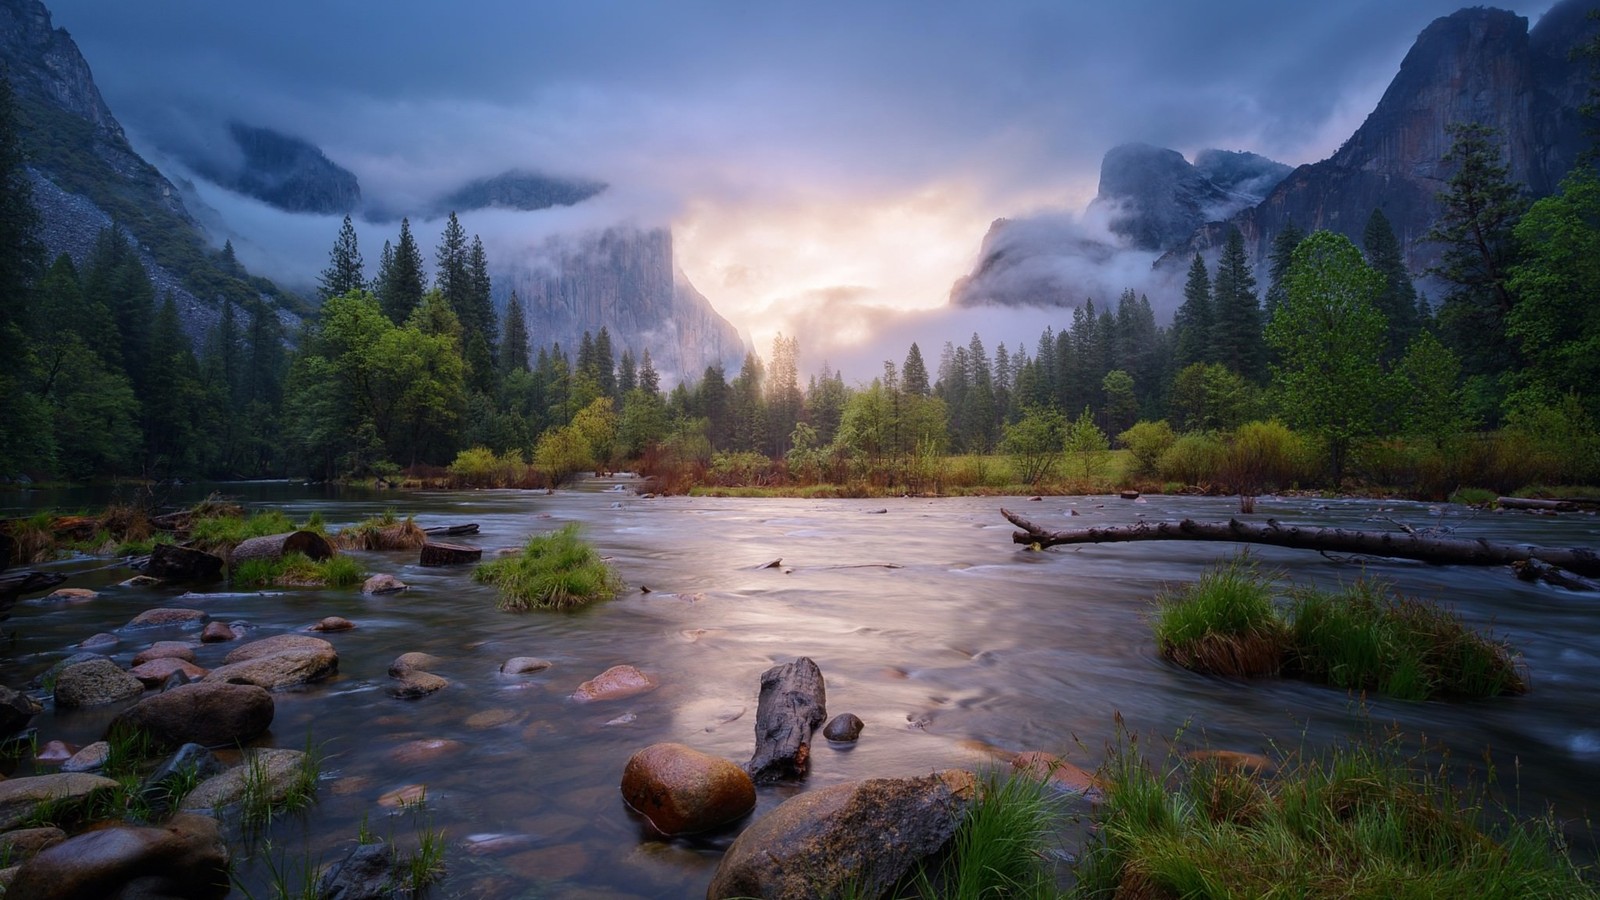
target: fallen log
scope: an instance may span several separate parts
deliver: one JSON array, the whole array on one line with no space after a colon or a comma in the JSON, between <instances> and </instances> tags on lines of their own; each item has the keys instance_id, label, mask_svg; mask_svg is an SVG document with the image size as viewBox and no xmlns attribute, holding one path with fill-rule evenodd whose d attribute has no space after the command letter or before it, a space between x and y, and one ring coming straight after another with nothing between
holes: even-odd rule
<instances>
[{"instance_id":1,"label":"fallen log","mask_svg":"<svg viewBox=\"0 0 1600 900\"><path fill-rule=\"evenodd\" d=\"M800 778L808 774L811 736L826 718L825 685L819 668L809 657L800 657L792 662L772 667L762 673L755 728L755 752L745 768L756 783L769 783L788 777Z\"/></svg>"},{"instance_id":2,"label":"fallen log","mask_svg":"<svg viewBox=\"0 0 1600 900\"><path fill-rule=\"evenodd\" d=\"M21 571L0 576L0 598L13 598L26 594L53 588L67 580L67 576L57 572Z\"/></svg>"},{"instance_id":3,"label":"fallen log","mask_svg":"<svg viewBox=\"0 0 1600 900\"><path fill-rule=\"evenodd\" d=\"M1557 586L1579 591L1591 591L1600 590L1600 582L1569 573L1559 568L1543 563L1536 559L1530 559L1513 563L1513 569L1520 580L1532 582L1542 581Z\"/></svg>"},{"instance_id":4,"label":"fallen log","mask_svg":"<svg viewBox=\"0 0 1600 900\"><path fill-rule=\"evenodd\" d=\"M431 536L439 535L446 536L474 535L479 533L480 527L476 522L458 525L444 526L434 526L423 529L424 533Z\"/></svg>"},{"instance_id":5,"label":"fallen log","mask_svg":"<svg viewBox=\"0 0 1600 900\"><path fill-rule=\"evenodd\" d=\"M145 574L166 581L200 581L216 579L221 573L223 561L220 557L195 549L173 544L156 544L143 570Z\"/></svg>"},{"instance_id":6,"label":"fallen log","mask_svg":"<svg viewBox=\"0 0 1600 900\"><path fill-rule=\"evenodd\" d=\"M1564 500L1556 500L1510 497L1498 497L1496 503L1500 508L1509 509L1566 512L1577 511L1578 507L1575 503Z\"/></svg>"},{"instance_id":7,"label":"fallen log","mask_svg":"<svg viewBox=\"0 0 1600 900\"><path fill-rule=\"evenodd\" d=\"M436 567L463 564L480 561L482 552L480 548L442 542L433 542L429 541L422 546L419 564L424 567Z\"/></svg>"},{"instance_id":8,"label":"fallen log","mask_svg":"<svg viewBox=\"0 0 1600 900\"><path fill-rule=\"evenodd\" d=\"M325 560L336 554L334 547L325 537L313 531L300 530L286 533L250 538L235 546L229 555L230 564L235 566L247 560L256 559L276 560L291 552L299 552L314 561Z\"/></svg>"},{"instance_id":9,"label":"fallen log","mask_svg":"<svg viewBox=\"0 0 1600 900\"><path fill-rule=\"evenodd\" d=\"M1265 524L1244 523L1232 518L1226 522L1199 522L1188 519L1175 522L1141 522L1133 525L1080 528L1051 532L1003 508L1002 515L1023 530L1013 533L1013 542L1043 547L1070 544L1156 540L1191 540L1248 543L1419 560L1436 564L1507 565L1532 558L1583 576L1600 576L1600 552L1588 547L1556 548L1429 535L1417 533L1366 531L1336 528L1285 526L1271 519Z\"/></svg>"}]
</instances>

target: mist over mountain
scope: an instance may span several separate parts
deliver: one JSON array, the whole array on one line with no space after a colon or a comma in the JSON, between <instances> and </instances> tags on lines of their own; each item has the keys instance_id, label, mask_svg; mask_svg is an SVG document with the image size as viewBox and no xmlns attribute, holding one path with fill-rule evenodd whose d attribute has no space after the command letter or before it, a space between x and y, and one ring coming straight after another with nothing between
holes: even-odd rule
<instances>
[{"instance_id":1,"label":"mist over mountain","mask_svg":"<svg viewBox=\"0 0 1600 900\"><path fill-rule=\"evenodd\" d=\"M232 121L227 128L227 141L222 146L205 148L209 153L192 146L175 150L198 174L219 185L287 211L343 215L357 210L361 202L361 190L357 176L327 158L319 148L307 141L267 128Z\"/></svg>"},{"instance_id":2,"label":"mist over mountain","mask_svg":"<svg viewBox=\"0 0 1600 900\"><path fill-rule=\"evenodd\" d=\"M607 188L605 182L583 179L560 178L527 171L513 170L490 177L476 179L451 192L439 200L433 211L435 215L489 208L499 208L526 211L536 211L558 206L573 206L595 196Z\"/></svg>"}]
</instances>

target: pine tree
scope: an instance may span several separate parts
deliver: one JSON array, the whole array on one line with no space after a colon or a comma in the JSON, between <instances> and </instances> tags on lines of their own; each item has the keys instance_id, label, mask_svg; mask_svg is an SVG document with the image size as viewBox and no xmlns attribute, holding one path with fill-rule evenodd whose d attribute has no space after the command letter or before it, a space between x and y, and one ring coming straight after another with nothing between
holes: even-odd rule
<instances>
[{"instance_id":1,"label":"pine tree","mask_svg":"<svg viewBox=\"0 0 1600 900\"><path fill-rule=\"evenodd\" d=\"M1273 239L1269 257L1269 283L1265 298L1264 319L1269 322L1276 308L1281 306L1286 294L1284 281L1292 260L1294 250L1306 236L1305 232L1292 222L1287 222L1282 229Z\"/></svg>"},{"instance_id":2,"label":"pine tree","mask_svg":"<svg viewBox=\"0 0 1600 900\"><path fill-rule=\"evenodd\" d=\"M905 393L921 396L929 396L931 392L928 372L919 347L914 341L908 351L902 366L900 382Z\"/></svg>"},{"instance_id":3,"label":"pine tree","mask_svg":"<svg viewBox=\"0 0 1600 900\"><path fill-rule=\"evenodd\" d=\"M466 234L455 213L451 212L444 227L436 253L434 286L466 329L473 323L472 301L473 283Z\"/></svg>"},{"instance_id":4,"label":"pine tree","mask_svg":"<svg viewBox=\"0 0 1600 900\"><path fill-rule=\"evenodd\" d=\"M649 349L647 347L643 352L641 357L639 375L639 388L653 395L660 394L659 375L653 365Z\"/></svg>"},{"instance_id":5,"label":"pine tree","mask_svg":"<svg viewBox=\"0 0 1600 900\"><path fill-rule=\"evenodd\" d=\"M385 260L380 266L376 291L382 309L391 322L400 326L421 303L426 286L426 273L421 252L411 232L408 219L403 218L397 243L390 252L385 252Z\"/></svg>"},{"instance_id":6,"label":"pine tree","mask_svg":"<svg viewBox=\"0 0 1600 900\"><path fill-rule=\"evenodd\" d=\"M485 341L491 347L498 345L498 330L493 308L491 278L489 274L486 254L480 238L475 234L468 255L468 264L470 291L468 305L471 311L471 325L464 321L464 327L478 328L482 333Z\"/></svg>"},{"instance_id":7,"label":"pine tree","mask_svg":"<svg viewBox=\"0 0 1600 900\"><path fill-rule=\"evenodd\" d=\"M1451 125L1452 144L1443 161L1456 170L1448 182L1448 190L1437 195L1444 208L1427 238L1443 247L1441 263L1429 271L1455 286L1439 310L1440 325L1449 345L1459 354L1466 374L1496 378L1516 365L1516 353L1505 331L1505 319L1514 304L1506 283L1513 250L1512 230L1527 205L1518 188L1510 181L1508 168L1502 161L1498 130L1483 124Z\"/></svg>"},{"instance_id":8,"label":"pine tree","mask_svg":"<svg viewBox=\"0 0 1600 900\"><path fill-rule=\"evenodd\" d=\"M1242 235L1237 228L1230 228L1213 284L1212 324L1210 337L1212 349L1211 358L1247 380L1260 383L1264 377L1265 356L1259 302L1256 292L1256 282L1246 257Z\"/></svg>"},{"instance_id":9,"label":"pine tree","mask_svg":"<svg viewBox=\"0 0 1600 900\"><path fill-rule=\"evenodd\" d=\"M499 356L499 362L505 375L515 371L530 372L529 357L529 336L526 328L522 305L514 289L508 303L503 341Z\"/></svg>"},{"instance_id":10,"label":"pine tree","mask_svg":"<svg viewBox=\"0 0 1600 900\"><path fill-rule=\"evenodd\" d=\"M966 349L966 376L967 386L960 411L962 446L971 452L986 452L993 447L997 423L992 371L988 357L979 335L975 331Z\"/></svg>"},{"instance_id":11,"label":"pine tree","mask_svg":"<svg viewBox=\"0 0 1600 900\"><path fill-rule=\"evenodd\" d=\"M1175 352L1175 368L1182 369L1192 364L1211 361L1211 349L1214 345L1211 337L1212 323L1212 301L1210 280L1206 265L1200 255L1196 253L1191 264L1184 290L1184 301L1176 312L1173 327L1176 341Z\"/></svg>"},{"instance_id":12,"label":"pine tree","mask_svg":"<svg viewBox=\"0 0 1600 900\"><path fill-rule=\"evenodd\" d=\"M1381 357L1386 366L1401 360L1420 327L1417 317L1418 297L1406 267L1402 247L1382 209L1374 208L1363 232L1363 249L1370 266L1385 277L1385 288L1377 301L1377 307L1387 320L1386 345Z\"/></svg>"},{"instance_id":13,"label":"pine tree","mask_svg":"<svg viewBox=\"0 0 1600 900\"><path fill-rule=\"evenodd\" d=\"M630 349L624 348L618 364L617 386L618 394L624 398L638 387L638 370L637 363Z\"/></svg>"},{"instance_id":14,"label":"pine tree","mask_svg":"<svg viewBox=\"0 0 1600 900\"><path fill-rule=\"evenodd\" d=\"M615 359L610 335L606 326L602 325L594 340L593 349L593 366L592 375L601 391L602 395L618 399L615 369Z\"/></svg>"},{"instance_id":15,"label":"pine tree","mask_svg":"<svg viewBox=\"0 0 1600 900\"><path fill-rule=\"evenodd\" d=\"M322 300L354 290L360 290L365 288L364 263L359 250L357 236L350 216L346 214L339 234L330 252L328 266L321 274L319 282L319 295Z\"/></svg>"}]
</instances>

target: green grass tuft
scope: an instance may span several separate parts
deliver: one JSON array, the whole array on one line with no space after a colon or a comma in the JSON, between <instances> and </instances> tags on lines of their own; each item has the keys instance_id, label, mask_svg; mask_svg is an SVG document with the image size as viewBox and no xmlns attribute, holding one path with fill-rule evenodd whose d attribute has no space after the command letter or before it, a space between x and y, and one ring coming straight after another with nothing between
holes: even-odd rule
<instances>
[{"instance_id":1,"label":"green grass tuft","mask_svg":"<svg viewBox=\"0 0 1600 900\"><path fill-rule=\"evenodd\" d=\"M1475 791L1453 787L1446 773L1402 752L1396 744L1341 746L1320 757L1290 761L1273 777L1254 775L1209 763L1176 764L1161 772L1141 755L1135 742L1124 739L1112 750L1100 772L1106 795L1095 816L1098 838L1079 867L1075 896L1088 898L1133 897L1275 897L1280 898L1429 897L1595 898L1600 894L1565 854L1559 830L1544 821L1522 821L1489 804Z\"/></svg>"},{"instance_id":2,"label":"green grass tuft","mask_svg":"<svg viewBox=\"0 0 1600 900\"><path fill-rule=\"evenodd\" d=\"M1304 590L1294 592L1290 614L1293 642L1290 667L1298 676L1350 690L1372 690L1401 699L1422 700L1440 696L1478 698L1526 692L1526 684L1508 647L1470 629L1445 608L1418 599L1396 596L1381 582L1361 580L1338 593Z\"/></svg>"},{"instance_id":3,"label":"green grass tuft","mask_svg":"<svg viewBox=\"0 0 1600 900\"><path fill-rule=\"evenodd\" d=\"M521 553L480 565L473 573L474 580L499 586L498 608L511 611L525 611L531 609L573 609L597 600L609 599L621 591L622 582L591 546L579 537L576 525L568 525L557 531L531 537Z\"/></svg>"},{"instance_id":4,"label":"green grass tuft","mask_svg":"<svg viewBox=\"0 0 1600 900\"><path fill-rule=\"evenodd\" d=\"M1186 668L1222 675L1249 677L1272 675L1278 672L1286 649L1287 632L1273 602L1273 579L1264 575L1246 553L1207 570L1199 581L1159 597L1153 627L1161 654Z\"/></svg>"},{"instance_id":5,"label":"green grass tuft","mask_svg":"<svg viewBox=\"0 0 1600 900\"><path fill-rule=\"evenodd\" d=\"M360 563L348 556L336 555L321 561L314 561L299 552L290 552L277 559L257 558L240 561L230 576L235 587L243 588L285 586L345 588L361 584L367 574Z\"/></svg>"},{"instance_id":6,"label":"green grass tuft","mask_svg":"<svg viewBox=\"0 0 1600 900\"><path fill-rule=\"evenodd\" d=\"M952 840L951 853L938 876L920 878L920 894L956 900L984 900L988 898L1055 898L1053 874L1043 853L1057 834L1062 817L1061 800L1046 780L1022 774L1008 773L1003 775L991 774L983 779L981 792Z\"/></svg>"},{"instance_id":7,"label":"green grass tuft","mask_svg":"<svg viewBox=\"0 0 1600 900\"><path fill-rule=\"evenodd\" d=\"M250 538L283 533L296 530L294 523L280 510L258 511L248 517L225 515L197 519L191 524L190 539L193 544L210 552L230 548Z\"/></svg>"}]
</instances>

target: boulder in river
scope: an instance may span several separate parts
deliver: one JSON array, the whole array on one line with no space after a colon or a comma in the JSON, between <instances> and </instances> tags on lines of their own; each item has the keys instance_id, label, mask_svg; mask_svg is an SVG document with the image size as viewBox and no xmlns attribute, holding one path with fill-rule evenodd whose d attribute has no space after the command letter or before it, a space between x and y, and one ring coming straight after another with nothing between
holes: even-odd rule
<instances>
[{"instance_id":1,"label":"boulder in river","mask_svg":"<svg viewBox=\"0 0 1600 900\"><path fill-rule=\"evenodd\" d=\"M62 772L92 772L100 770L110 758L110 744L104 740L94 742L81 748L70 758L63 763Z\"/></svg>"},{"instance_id":2,"label":"boulder in river","mask_svg":"<svg viewBox=\"0 0 1600 900\"><path fill-rule=\"evenodd\" d=\"M370 576L364 583L362 589L362 593L377 595L399 592L409 587L392 574L381 573Z\"/></svg>"},{"instance_id":3,"label":"boulder in river","mask_svg":"<svg viewBox=\"0 0 1600 900\"><path fill-rule=\"evenodd\" d=\"M125 629L133 629L176 626L187 627L197 625L209 619L209 615L203 611L189 608L157 608L143 611L127 623Z\"/></svg>"},{"instance_id":4,"label":"boulder in river","mask_svg":"<svg viewBox=\"0 0 1600 900\"><path fill-rule=\"evenodd\" d=\"M143 573L166 582L199 581L213 580L219 577L223 566L223 560L216 555L174 544L161 543L155 545Z\"/></svg>"},{"instance_id":5,"label":"boulder in river","mask_svg":"<svg viewBox=\"0 0 1600 900\"><path fill-rule=\"evenodd\" d=\"M316 897L331 900L383 900L395 896L394 885L402 882L401 858L391 846L381 842L358 844L343 858L324 871L317 885Z\"/></svg>"},{"instance_id":6,"label":"boulder in river","mask_svg":"<svg viewBox=\"0 0 1600 900\"><path fill-rule=\"evenodd\" d=\"M146 732L159 745L171 747L193 742L208 747L227 746L246 743L267 730L275 714L275 704L270 694L258 685L202 682L178 686L143 699L118 715L110 729L133 728Z\"/></svg>"},{"instance_id":7,"label":"boulder in river","mask_svg":"<svg viewBox=\"0 0 1600 900\"><path fill-rule=\"evenodd\" d=\"M122 825L86 832L50 847L23 864L6 891L7 900L60 900L64 898L108 898L112 897L177 898L184 900L220 900L231 892L228 852L216 821L204 816L179 814L157 827Z\"/></svg>"},{"instance_id":8,"label":"boulder in river","mask_svg":"<svg viewBox=\"0 0 1600 900\"><path fill-rule=\"evenodd\" d=\"M158 641L134 656L132 663L135 666L157 659L170 658L180 659L191 663L195 661L194 644L183 641Z\"/></svg>"},{"instance_id":9,"label":"boulder in river","mask_svg":"<svg viewBox=\"0 0 1600 900\"><path fill-rule=\"evenodd\" d=\"M618 665L610 668L590 680L583 682L572 696L573 701L588 702L621 699L654 690L658 685L655 679L631 665Z\"/></svg>"},{"instance_id":10,"label":"boulder in river","mask_svg":"<svg viewBox=\"0 0 1600 900\"><path fill-rule=\"evenodd\" d=\"M515 657L502 664L499 671L503 674L510 675L530 674L542 671L553 665L548 659L529 657Z\"/></svg>"},{"instance_id":11,"label":"boulder in river","mask_svg":"<svg viewBox=\"0 0 1600 900\"><path fill-rule=\"evenodd\" d=\"M137 697L145 691L145 685L140 680L122 669L109 659L99 658L75 664L66 668L56 676L53 694L58 708L99 706Z\"/></svg>"},{"instance_id":12,"label":"boulder in river","mask_svg":"<svg viewBox=\"0 0 1600 900\"><path fill-rule=\"evenodd\" d=\"M420 565L424 567L438 567L478 562L481 558L482 552L481 548L444 542L429 541L422 546L420 557Z\"/></svg>"},{"instance_id":13,"label":"boulder in river","mask_svg":"<svg viewBox=\"0 0 1600 900\"><path fill-rule=\"evenodd\" d=\"M225 622L215 621L207 624L202 632L201 639L203 643L219 643L235 640L238 636L233 628Z\"/></svg>"},{"instance_id":14,"label":"boulder in river","mask_svg":"<svg viewBox=\"0 0 1600 900\"><path fill-rule=\"evenodd\" d=\"M856 741L864 727L863 721L852 713L843 713L833 717L824 728L824 737L831 742L842 743L852 743Z\"/></svg>"},{"instance_id":15,"label":"boulder in river","mask_svg":"<svg viewBox=\"0 0 1600 900\"><path fill-rule=\"evenodd\" d=\"M0 782L0 831L10 830L29 819L38 808L47 805L66 805L86 803L97 792L117 789L118 783L111 779L87 773L56 773L44 775L11 778Z\"/></svg>"},{"instance_id":16,"label":"boulder in river","mask_svg":"<svg viewBox=\"0 0 1600 900\"><path fill-rule=\"evenodd\" d=\"M240 801L248 791L263 791L269 804L278 805L297 790L307 765L307 753L285 748L259 748L247 751L245 761L237 766L203 781L181 800L182 810L213 813Z\"/></svg>"},{"instance_id":17,"label":"boulder in river","mask_svg":"<svg viewBox=\"0 0 1600 900\"><path fill-rule=\"evenodd\" d=\"M907 778L874 778L829 786L792 797L749 826L727 850L707 890L707 898L761 897L767 900L804 900L845 895L877 897L921 861L942 848L953 835L977 794L977 781L970 772L949 770L927 776Z\"/></svg>"},{"instance_id":18,"label":"boulder in river","mask_svg":"<svg viewBox=\"0 0 1600 900\"><path fill-rule=\"evenodd\" d=\"M209 671L190 662L178 658L167 657L156 659L137 665L129 673L139 679L146 687L156 688L168 682L175 674L181 676L180 683L186 683L202 679Z\"/></svg>"},{"instance_id":19,"label":"boulder in river","mask_svg":"<svg viewBox=\"0 0 1600 900\"><path fill-rule=\"evenodd\" d=\"M401 699L417 699L441 690L449 685L448 679L420 670L412 670L398 679L398 683L390 688L390 694Z\"/></svg>"},{"instance_id":20,"label":"boulder in river","mask_svg":"<svg viewBox=\"0 0 1600 900\"><path fill-rule=\"evenodd\" d=\"M626 763L621 782L622 797L628 806L643 816L660 832L670 836L706 831L742 818L754 808L756 797L754 783L746 772L735 763L677 743L657 743L634 753Z\"/></svg>"},{"instance_id":21,"label":"boulder in river","mask_svg":"<svg viewBox=\"0 0 1600 900\"><path fill-rule=\"evenodd\" d=\"M271 690L297 686L326 678L338 672L338 656L332 645L324 640L303 635L278 635L244 644L231 652L224 659L225 664L205 676L204 681L252 684Z\"/></svg>"}]
</instances>

